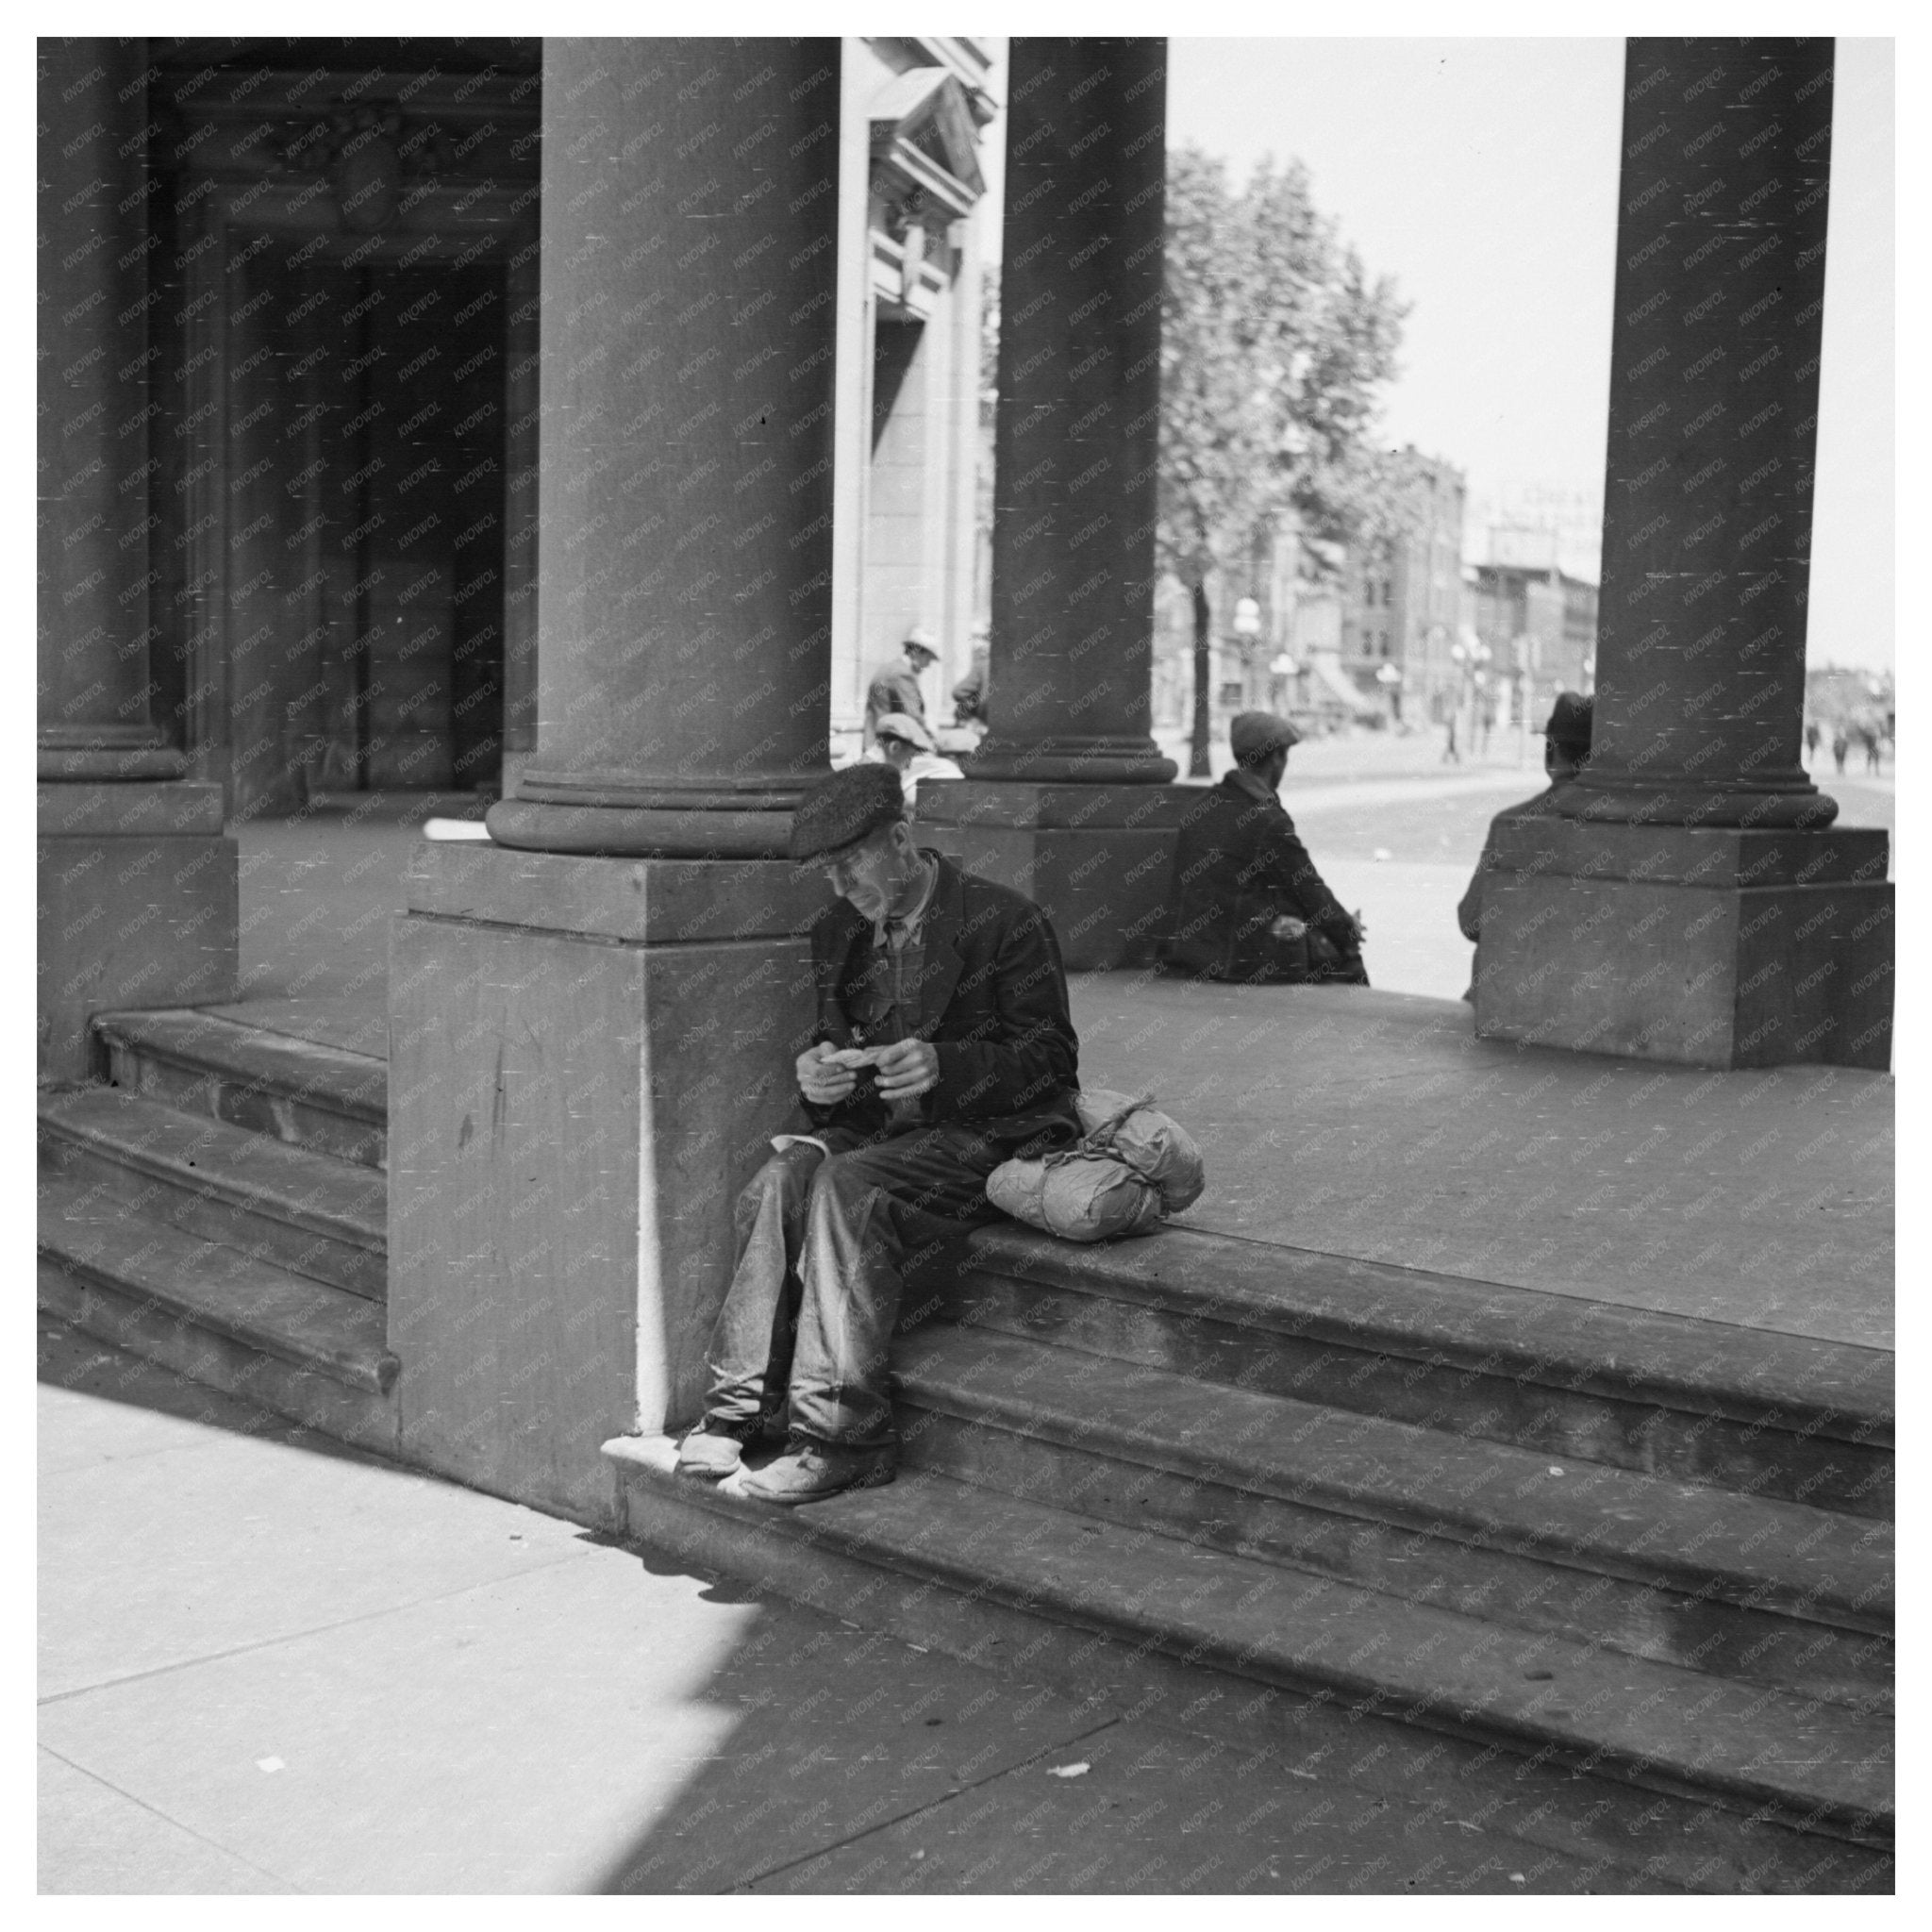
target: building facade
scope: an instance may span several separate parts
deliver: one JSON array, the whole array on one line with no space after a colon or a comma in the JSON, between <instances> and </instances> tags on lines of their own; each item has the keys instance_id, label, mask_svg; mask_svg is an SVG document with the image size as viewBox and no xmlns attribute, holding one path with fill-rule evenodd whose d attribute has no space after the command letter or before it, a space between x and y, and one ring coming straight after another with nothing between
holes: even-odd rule
<instances>
[{"instance_id":1,"label":"building facade","mask_svg":"<svg viewBox=\"0 0 1932 1932\"><path fill-rule=\"evenodd\" d=\"M1594 687L1599 587L1564 571L1556 562L1554 539L1543 532L1491 531L1491 560L1474 565L1471 576L1471 626L1487 653L1488 675L1509 685L1511 720L1539 725L1559 690L1590 693Z\"/></svg>"},{"instance_id":2,"label":"building facade","mask_svg":"<svg viewBox=\"0 0 1932 1932\"><path fill-rule=\"evenodd\" d=\"M1460 614L1461 557L1466 489L1465 474L1443 459L1424 455L1409 444L1396 458L1395 534L1382 541L1351 546L1342 587L1341 665L1363 695L1383 702L1392 718L1415 724L1444 721L1457 676L1451 653Z\"/></svg>"},{"instance_id":3,"label":"building facade","mask_svg":"<svg viewBox=\"0 0 1932 1932\"><path fill-rule=\"evenodd\" d=\"M121 321L142 373L152 717L195 777L224 786L232 817L276 816L383 792L504 794L536 746L541 70L539 40L304 42L299 62L282 42L152 42L145 65L118 84L146 119L109 239L146 266L146 287ZM869 669L917 622L941 641L935 700L970 660L978 305L978 143L996 108L984 85L994 57L981 41L935 36L843 42L833 185L838 331L835 370L832 729L857 728ZM707 254L703 228L645 238L659 274L653 303L672 303ZM723 317L716 350L727 355L739 322Z\"/></svg>"}]
</instances>

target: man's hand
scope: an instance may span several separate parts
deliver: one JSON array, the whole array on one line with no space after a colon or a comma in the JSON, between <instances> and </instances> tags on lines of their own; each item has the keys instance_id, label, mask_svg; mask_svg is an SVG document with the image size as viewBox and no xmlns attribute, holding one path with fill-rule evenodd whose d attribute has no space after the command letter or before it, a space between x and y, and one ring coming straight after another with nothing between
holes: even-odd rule
<instances>
[{"instance_id":1,"label":"man's hand","mask_svg":"<svg viewBox=\"0 0 1932 1932\"><path fill-rule=\"evenodd\" d=\"M1349 916L1354 933L1354 947L1358 950L1366 937L1366 928L1358 910Z\"/></svg>"},{"instance_id":2,"label":"man's hand","mask_svg":"<svg viewBox=\"0 0 1932 1932\"><path fill-rule=\"evenodd\" d=\"M923 1040L911 1039L874 1050L874 1060L877 1070L877 1091L887 1101L921 1096L939 1083L939 1058L935 1047Z\"/></svg>"},{"instance_id":3,"label":"man's hand","mask_svg":"<svg viewBox=\"0 0 1932 1932\"><path fill-rule=\"evenodd\" d=\"M1280 915L1272 922L1269 929L1271 936L1278 940L1291 941L1302 939L1307 931L1307 923L1292 915Z\"/></svg>"},{"instance_id":4,"label":"man's hand","mask_svg":"<svg viewBox=\"0 0 1932 1932\"><path fill-rule=\"evenodd\" d=\"M823 1041L798 1057L795 1062L796 1080L806 1099L816 1105L830 1106L846 1099L853 1092L857 1079L855 1069L866 1057L853 1049L837 1049Z\"/></svg>"}]
</instances>

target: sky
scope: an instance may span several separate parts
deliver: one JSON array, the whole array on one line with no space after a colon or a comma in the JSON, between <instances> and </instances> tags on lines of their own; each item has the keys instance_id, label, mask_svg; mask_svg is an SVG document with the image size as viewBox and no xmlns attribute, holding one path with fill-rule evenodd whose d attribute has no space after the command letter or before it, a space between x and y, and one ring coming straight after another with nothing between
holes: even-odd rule
<instances>
[{"instance_id":1,"label":"sky","mask_svg":"<svg viewBox=\"0 0 1932 1932\"><path fill-rule=\"evenodd\" d=\"M1605 456L1624 46L1621 39L1238 39L1170 41L1169 144L1191 140L1244 172L1266 152L1307 164L1317 207L1335 218L1372 273L1390 275L1410 304L1400 374L1383 411L1384 440L1445 458L1467 472L1473 507L1465 555L1482 556L1488 510L1571 510L1593 533ZM1840 40L1809 650L1811 661L1887 667L1893 653L1893 227L1891 42ZM1593 534L1567 545L1569 567L1595 576Z\"/></svg>"}]
</instances>

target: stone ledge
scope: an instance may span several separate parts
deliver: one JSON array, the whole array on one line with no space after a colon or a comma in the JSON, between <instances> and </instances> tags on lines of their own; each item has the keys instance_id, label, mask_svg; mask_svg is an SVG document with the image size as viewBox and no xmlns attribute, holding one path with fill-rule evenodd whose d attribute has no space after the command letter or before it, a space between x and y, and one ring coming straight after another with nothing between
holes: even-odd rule
<instances>
[{"instance_id":1,"label":"stone ledge","mask_svg":"<svg viewBox=\"0 0 1932 1932\"><path fill-rule=\"evenodd\" d=\"M1532 821L1505 822L1495 832L1494 855L1500 872L1733 888L1882 881L1886 876L1890 835L1882 829L1772 830L1624 824L1546 817Z\"/></svg>"},{"instance_id":2,"label":"stone ledge","mask_svg":"<svg viewBox=\"0 0 1932 1932\"><path fill-rule=\"evenodd\" d=\"M822 877L798 875L788 861L772 859L598 858L469 843L425 843L406 877L408 909L414 914L642 944L791 937L805 931L828 903Z\"/></svg>"},{"instance_id":3,"label":"stone ledge","mask_svg":"<svg viewBox=\"0 0 1932 1932\"><path fill-rule=\"evenodd\" d=\"M220 784L195 781L42 782L37 785L37 837L44 838L152 837L158 835L221 834L225 822L224 788Z\"/></svg>"}]
</instances>

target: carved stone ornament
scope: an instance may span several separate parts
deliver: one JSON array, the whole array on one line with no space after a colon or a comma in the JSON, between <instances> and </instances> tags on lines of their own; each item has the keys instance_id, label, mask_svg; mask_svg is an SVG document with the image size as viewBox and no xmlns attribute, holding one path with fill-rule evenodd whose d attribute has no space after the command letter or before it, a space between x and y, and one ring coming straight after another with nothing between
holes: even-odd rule
<instances>
[{"instance_id":1,"label":"carved stone ornament","mask_svg":"<svg viewBox=\"0 0 1932 1932\"><path fill-rule=\"evenodd\" d=\"M384 227L396 212L404 175L400 154L386 131L371 125L349 134L339 146L330 177L343 226L353 233L375 233Z\"/></svg>"}]
</instances>

